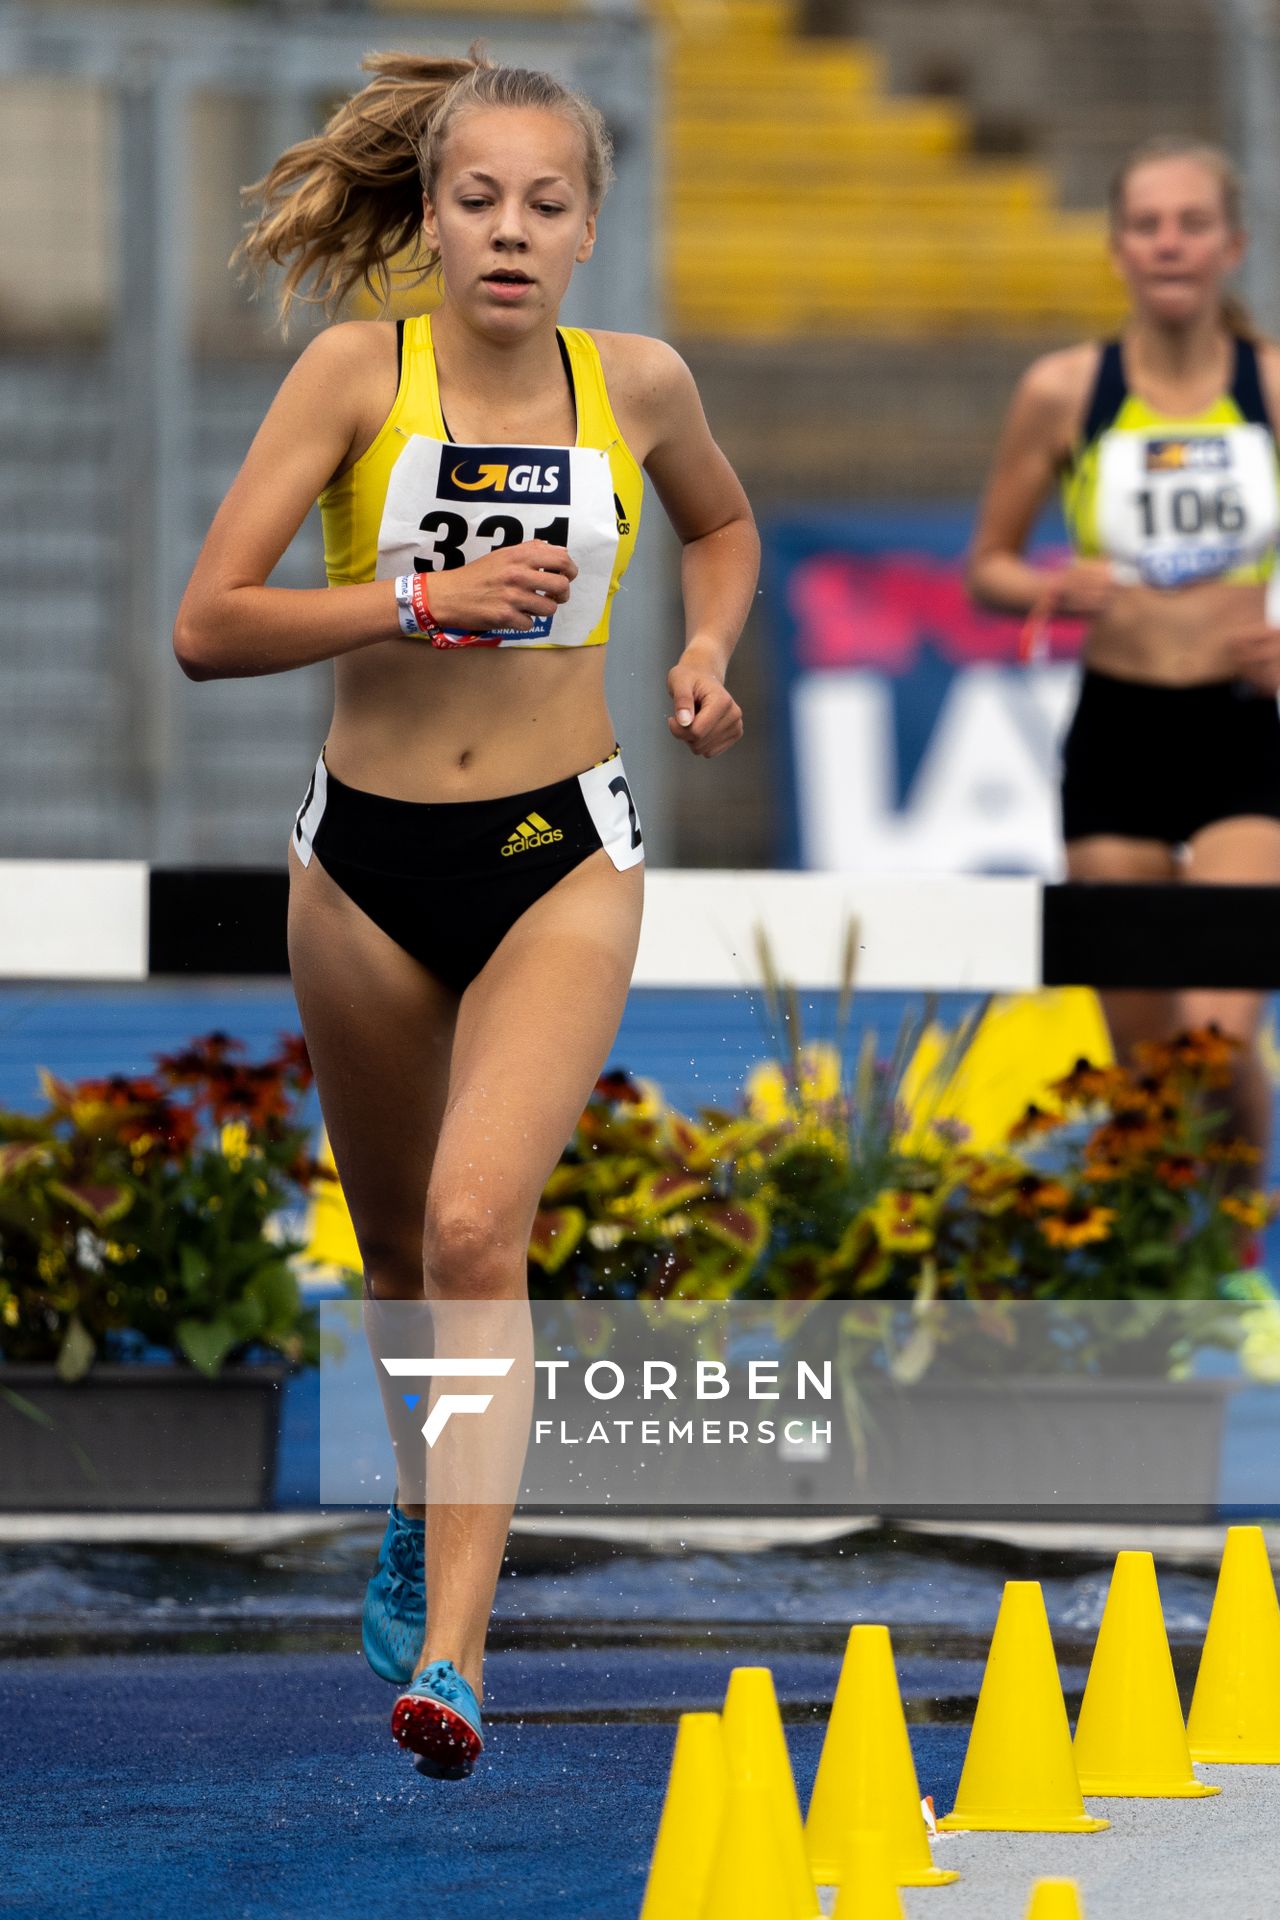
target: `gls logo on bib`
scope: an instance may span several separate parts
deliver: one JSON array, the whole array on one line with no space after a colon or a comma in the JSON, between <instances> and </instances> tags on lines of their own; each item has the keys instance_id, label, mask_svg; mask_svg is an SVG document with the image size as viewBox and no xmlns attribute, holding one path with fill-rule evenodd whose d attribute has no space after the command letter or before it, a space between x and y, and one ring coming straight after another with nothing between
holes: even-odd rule
<instances>
[{"instance_id":1,"label":"gls logo on bib","mask_svg":"<svg viewBox=\"0 0 1280 1920\"><path fill-rule=\"evenodd\" d=\"M502 501L565 504L571 503L569 450L543 447L469 447L446 445L441 458L438 485L438 497L461 501Z\"/></svg>"}]
</instances>

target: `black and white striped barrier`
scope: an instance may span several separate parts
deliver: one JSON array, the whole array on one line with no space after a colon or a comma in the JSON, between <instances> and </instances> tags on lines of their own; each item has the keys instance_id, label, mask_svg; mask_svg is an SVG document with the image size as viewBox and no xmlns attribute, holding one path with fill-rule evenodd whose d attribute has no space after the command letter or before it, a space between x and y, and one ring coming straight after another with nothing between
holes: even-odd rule
<instances>
[{"instance_id":1,"label":"black and white striped barrier","mask_svg":"<svg viewBox=\"0 0 1280 1920\"><path fill-rule=\"evenodd\" d=\"M1046 885L1031 877L871 876L814 872L667 870L647 874L644 926L634 978L639 987L743 988L760 979L759 932L765 933L776 975L802 989L840 986L850 925L856 929L855 983L860 989L1014 991L1065 985L1280 989L1280 887L1165 885ZM0 861L0 979L117 982L178 975L268 976L286 973L286 875L282 869L154 868L137 861Z\"/></svg>"}]
</instances>

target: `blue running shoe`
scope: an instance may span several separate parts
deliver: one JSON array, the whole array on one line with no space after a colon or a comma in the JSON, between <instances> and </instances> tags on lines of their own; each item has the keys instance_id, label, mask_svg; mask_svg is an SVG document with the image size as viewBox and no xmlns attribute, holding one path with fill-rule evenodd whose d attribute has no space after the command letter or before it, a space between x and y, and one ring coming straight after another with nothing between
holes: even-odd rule
<instances>
[{"instance_id":1,"label":"blue running shoe","mask_svg":"<svg viewBox=\"0 0 1280 1920\"><path fill-rule=\"evenodd\" d=\"M390 1725L394 1739L414 1753L416 1770L431 1777L454 1780L468 1776L483 1749L481 1710L472 1687L449 1660L437 1660L423 1669L395 1702Z\"/></svg>"},{"instance_id":2,"label":"blue running shoe","mask_svg":"<svg viewBox=\"0 0 1280 1920\"><path fill-rule=\"evenodd\" d=\"M410 1683L420 1656L425 1635L426 1605L424 1552L425 1522L409 1518L393 1503L375 1569L367 1587L362 1616L362 1645L368 1663L380 1678L403 1689Z\"/></svg>"}]
</instances>

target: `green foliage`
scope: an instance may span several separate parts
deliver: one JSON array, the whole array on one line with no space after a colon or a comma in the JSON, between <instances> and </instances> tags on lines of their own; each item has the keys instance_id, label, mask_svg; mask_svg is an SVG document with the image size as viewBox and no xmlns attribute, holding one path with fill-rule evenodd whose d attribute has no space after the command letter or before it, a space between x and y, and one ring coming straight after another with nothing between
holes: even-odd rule
<instances>
[{"instance_id":1,"label":"green foliage","mask_svg":"<svg viewBox=\"0 0 1280 1920\"><path fill-rule=\"evenodd\" d=\"M933 1302L970 1301L984 1307L982 1334L1009 1341L998 1310L1006 1301L1135 1302L1128 1335L1111 1311L1092 1340L1087 1312L1070 1317L1079 1365L1105 1365L1107 1353L1142 1348L1176 1370L1194 1342L1232 1336L1240 1315L1220 1306L1227 1278L1241 1268L1241 1238L1271 1217L1271 1199L1240 1184L1255 1156L1243 1143L1223 1139L1216 1100L1235 1044L1211 1029L1147 1051L1134 1069L1077 1064L992 1152L976 1152L948 1111L948 1098L973 1033L969 1027L952 1036L908 1112L903 1090L923 1021L905 1025L887 1061L878 1061L873 1040L848 1072L835 1047L800 1045L792 1012L786 1056L754 1070L740 1111L704 1110L694 1119L668 1107L657 1088L616 1073L602 1079L544 1195L530 1250L531 1291L544 1297L845 1300L882 1304L886 1312L858 1320L853 1337L882 1339L910 1306L904 1369L920 1370L934 1357L928 1312ZM1207 1303L1204 1314L1188 1315L1187 1301Z\"/></svg>"},{"instance_id":2,"label":"green foliage","mask_svg":"<svg viewBox=\"0 0 1280 1920\"><path fill-rule=\"evenodd\" d=\"M155 1074L66 1083L42 1073L47 1108L37 1116L0 1113L0 1355L12 1361L55 1362L64 1378L77 1379L104 1353L127 1352L131 1341L167 1350L211 1376L253 1346L271 1347L293 1361L314 1363L318 1353L315 1311L304 1305L290 1262L302 1246L280 1233L279 1216L305 1199L315 1179L331 1177L312 1160L299 1106L312 1078L302 1041L286 1035L277 1054L262 1062L245 1061L241 1044L215 1032L173 1056L159 1056Z\"/></svg>"}]
</instances>

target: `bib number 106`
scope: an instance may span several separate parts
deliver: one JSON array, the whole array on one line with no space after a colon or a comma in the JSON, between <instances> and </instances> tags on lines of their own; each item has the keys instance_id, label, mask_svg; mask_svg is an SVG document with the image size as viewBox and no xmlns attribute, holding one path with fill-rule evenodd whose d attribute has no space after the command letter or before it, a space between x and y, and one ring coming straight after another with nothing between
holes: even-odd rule
<instances>
[{"instance_id":1,"label":"bib number 106","mask_svg":"<svg viewBox=\"0 0 1280 1920\"><path fill-rule=\"evenodd\" d=\"M1239 487L1234 484L1225 484L1213 490L1187 486L1167 490L1142 489L1134 495L1144 539L1153 540L1169 535L1195 536L1208 529L1225 534L1239 534L1246 526L1246 514Z\"/></svg>"}]
</instances>

